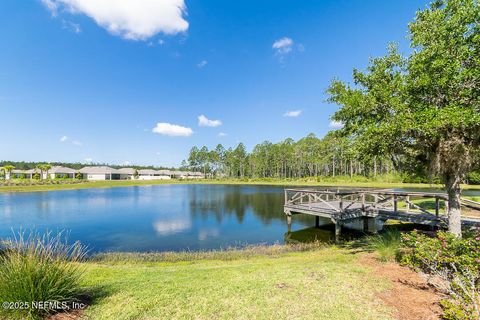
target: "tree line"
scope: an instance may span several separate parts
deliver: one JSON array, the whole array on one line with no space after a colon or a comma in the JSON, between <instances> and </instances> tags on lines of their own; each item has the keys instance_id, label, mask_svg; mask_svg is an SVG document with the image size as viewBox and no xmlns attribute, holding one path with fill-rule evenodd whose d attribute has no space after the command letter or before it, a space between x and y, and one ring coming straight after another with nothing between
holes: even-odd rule
<instances>
[{"instance_id":1,"label":"tree line","mask_svg":"<svg viewBox=\"0 0 480 320\"><path fill-rule=\"evenodd\" d=\"M295 178L314 177L359 176L374 177L381 174L397 173L400 162L396 163L386 156L366 157L358 154L355 147L350 139L331 131L324 138L319 138L313 133L297 141L289 138L277 143L266 141L256 145L251 152L247 152L245 145L240 142L236 147L227 149L221 144L210 150L206 146L200 147L194 146L189 153L188 160L184 161L182 166L191 170L200 171L213 177L240 178Z\"/></svg>"}]
</instances>

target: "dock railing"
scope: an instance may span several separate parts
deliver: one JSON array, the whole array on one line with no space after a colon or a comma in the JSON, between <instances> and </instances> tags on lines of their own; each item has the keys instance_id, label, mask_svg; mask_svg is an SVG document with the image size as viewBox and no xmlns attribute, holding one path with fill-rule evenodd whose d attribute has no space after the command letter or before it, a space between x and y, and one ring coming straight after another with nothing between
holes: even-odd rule
<instances>
[{"instance_id":1,"label":"dock railing","mask_svg":"<svg viewBox=\"0 0 480 320\"><path fill-rule=\"evenodd\" d=\"M446 194L440 193L416 192L391 191L377 190L321 190L299 189L285 189L285 207L293 207L297 206L310 208L315 204L319 204L338 213L361 209L362 211L375 213L380 211L395 214L403 213L414 214L423 214L438 217L446 215L448 211L448 198ZM480 209L480 203L470 201L470 206L476 206Z\"/></svg>"}]
</instances>

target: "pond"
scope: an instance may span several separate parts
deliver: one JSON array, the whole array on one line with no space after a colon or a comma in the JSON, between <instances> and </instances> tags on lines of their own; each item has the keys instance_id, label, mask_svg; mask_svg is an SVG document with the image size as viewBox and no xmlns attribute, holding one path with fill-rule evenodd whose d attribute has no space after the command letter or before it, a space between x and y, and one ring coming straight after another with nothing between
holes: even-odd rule
<instances>
[{"instance_id":1,"label":"pond","mask_svg":"<svg viewBox=\"0 0 480 320\"><path fill-rule=\"evenodd\" d=\"M286 220L283 211L283 187L277 186L193 185L167 185L147 186L24 193L8 193L0 194L0 238L12 237L13 231L34 229L40 232L46 231L68 230L70 242L79 240L93 252L116 251L132 251L201 250L241 246L248 244L261 244L284 243L287 230ZM294 217L292 230L300 230L314 225L314 218L303 215Z\"/></svg>"}]
</instances>

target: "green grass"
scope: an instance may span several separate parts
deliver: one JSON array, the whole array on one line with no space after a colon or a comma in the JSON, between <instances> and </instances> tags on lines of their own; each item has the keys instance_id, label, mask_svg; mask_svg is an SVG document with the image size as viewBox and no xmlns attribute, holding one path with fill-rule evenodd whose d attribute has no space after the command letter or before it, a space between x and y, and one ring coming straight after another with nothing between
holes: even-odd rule
<instances>
[{"instance_id":1,"label":"green grass","mask_svg":"<svg viewBox=\"0 0 480 320\"><path fill-rule=\"evenodd\" d=\"M322 186L345 187L392 188L441 188L441 185L392 182L372 181L358 181L341 178L322 181L318 181L312 178L307 178L303 179L215 179L193 180L169 180L147 181L134 181L130 180L122 181L88 181L72 184L57 184L35 185L22 185L0 186L0 192L31 192L42 191L67 190L93 188L107 188L114 187L137 186L159 185L172 184L217 184L240 185L267 185L290 186L294 187L303 186ZM480 190L480 185L464 185L463 189L473 189Z\"/></svg>"},{"instance_id":2,"label":"green grass","mask_svg":"<svg viewBox=\"0 0 480 320\"><path fill-rule=\"evenodd\" d=\"M155 254L118 254L102 255L85 264L87 272L85 286L101 287L101 294L86 311L86 316L91 319L256 319L392 319L391 313L374 294L389 287L389 283L376 277L369 269L357 262L357 256L347 251L333 247L327 248L303 247L298 253L283 246L250 248L243 254L238 250L232 254L225 252L194 256L192 252L167 255Z\"/></svg>"}]
</instances>

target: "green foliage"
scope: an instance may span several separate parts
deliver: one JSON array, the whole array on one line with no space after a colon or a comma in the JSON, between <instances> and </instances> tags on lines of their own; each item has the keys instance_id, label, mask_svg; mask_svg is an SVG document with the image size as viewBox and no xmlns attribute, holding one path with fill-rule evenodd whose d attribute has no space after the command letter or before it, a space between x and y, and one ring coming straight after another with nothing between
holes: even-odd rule
<instances>
[{"instance_id":1,"label":"green foliage","mask_svg":"<svg viewBox=\"0 0 480 320\"><path fill-rule=\"evenodd\" d=\"M55 236L48 234L41 236L33 232L26 236L21 232L12 239L3 243L4 251L0 258L0 295L2 302L27 302L31 305L24 309L0 309L0 318L2 314L11 319L41 319L50 314L60 311L48 306L42 309L32 307L32 302L53 302L69 304L78 301L83 292L81 281L84 269L78 262L83 260L86 251L80 244L68 245L62 240L63 236L60 232Z\"/></svg>"},{"instance_id":2,"label":"green foliage","mask_svg":"<svg viewBox=\"0 0 480 320\"><path fill-rule=\"evenodd\" d=\"M391 157L397 166L414 175L424 175L427 171L441 176L449 194L449 231L461 236L460 215L460 185L466 176L480 161L480 26L480 6L476 0L437 0L428 9L417 12L416 18L409 26L412 51L408 57L402 56L394 45L390 46L387 56L372 59L366 72L353 70L353 86L334 79L328 91L329 101L342 106L332 118L344 124L341 134L354 140L354 144L362 154Z\"/></svg>"},{"instance_id":3,"label":"green foliage","mask_svg":"<svg viewBox=\"0 0 480 320\"><path fill-rule=\"evenodd\" d=\"M379 254L381 261L385 262L390 261L394 261L398 256L398 252L402 242L401 234L399 231L391 229L393 230L387 230L376 235L368 236L366 237L366 241L369 247L374 250Z\"/></svg>"},{"instance_id":4,"label":"green foliage","mask_svg":"<svg viewBox=\"0 0 480 320\"><path fill-rule=\"evenodd\" d=\"M448 233L440 232L437 237L428 237L416 232L406 235L403 239L403 253L401 259L402 263L415 269L440 278L449 284L444 288L450 295L452 299L441 302L446 312L444 316L447 319L465 319L472 320L480 318L480 234L472 234L468 235L463 239L459 239Z\"/></svg>"},{"instance_id":5,"label":"green foliage","mask_svg":"<svg viewBox=\"0 0 480 320\"><path fill-rule=\"evenodd\" d=\"M386 157L360 158L354 146L349 139L340 137L334 133L330 133L321 139L312 134L297 141L289 139L276 143L265 141L255 146L251 153L247 152L245 146L241 143L235 148L225 149L220 143L215 149L210 150L206 147L199 148L195 146L191 149L188 159L189 169L209 173L216 177L249 178L281 178L285 179L315 177L321 179L329 177L334 178L340 175L347 177L354 181L359 180L375 179L380 176L395 175L392 161Z\"/></svg>"},{"instance_id":6,"label":"green foliage","mask_svg":"<svg viewBox=\"0 0 480 320\"><path fill-rule=\"evenodd\" d=\"M415 232L405 235L402 241L404 247L410 249L407 254L403 255L401 262L413 268L427 272L430 265L430 261L436 261L439 268L445 268L449 269L456 268L468 269L476 272L480 272L480 237L471 235L462 239L458 239L448 233L439 232L437 237L431 237Z\"/></svg>"},{"instance_id":7,"label":"green foliage","mask_svg":"<svg viewBox=\"0 0 480 320\"><path fill-rule=\"evenodd\" d=\"M83 175L79 172L78 171L75 175L75 178L79 180L83 178Z\"/></svg>"},{"instance_id":8,"label":"green foliage","mask_svg":"<svg viewBox=\"0 0 480 320\"><path fill-rule=\"evenodd\" d=\"M480 172L472 172L467 175L467 181L469 184L480 185Z\"/></svg>"},{"instance_id":9,"label":"green foliage","mask_svg":"<svg viewBox=\"0 0 480 320\"><path fill-rule=\"evenodd\" d=\"M40 173L36 172L32 175L32 178L35 180L40 180Z\"/></svg>"}]
</instances>

